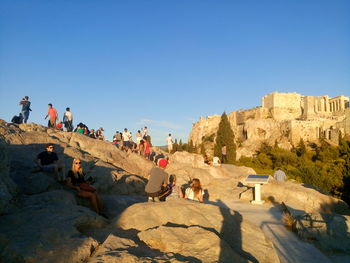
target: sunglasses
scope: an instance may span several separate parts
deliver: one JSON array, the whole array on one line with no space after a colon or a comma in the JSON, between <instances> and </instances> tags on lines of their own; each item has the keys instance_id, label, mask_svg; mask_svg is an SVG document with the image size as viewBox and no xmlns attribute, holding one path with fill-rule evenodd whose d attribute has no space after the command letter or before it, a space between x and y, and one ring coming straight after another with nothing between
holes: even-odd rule
<instances>
[{"instance_id":1,"label":"sunglasses","mask_svg":"<svg viewBox=\"0 0 350 263\"><path fill-rule=\"evenodd\" d=\"M75 164L81 164L81 162L75 162Z\"/></svg>"}]
</instances>

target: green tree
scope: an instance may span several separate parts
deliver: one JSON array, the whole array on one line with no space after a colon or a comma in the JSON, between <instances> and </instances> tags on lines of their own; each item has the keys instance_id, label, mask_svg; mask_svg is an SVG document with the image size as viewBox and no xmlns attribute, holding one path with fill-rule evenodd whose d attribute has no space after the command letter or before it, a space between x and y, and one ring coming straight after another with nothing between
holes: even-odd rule
<instances>
[{"instance_id":1,"label":"green tree","mask_svg":"<svg viewBox=\"0 0 350 263\"><path fill-rule=\"evenodd\" d=\"M177 139L175 139L175 141L173 145L173 152L172 150L173 153L177 151L178 151L179 146L178 145Z\"/></svg>"},{"instance_id":2,"label":"green tree","mask_svg":"<svg viewBox=\"0 0 350 263\"><path fill-rule=\"evenodd\" d=\"M192 140L190 140L187 146L187 151L190 153L194 153L195 152L195 148Z\"/></svg>"},{"instance_id":3,"label":"green tree","mask_svg":"<svg viewBox=\"0 0 350 263\"><path fill-rule=\"evenodd\" d=\"M235 163L236 159L236 145L234 141L234 134L230 124L227 116L225 112L221 115L221 118L218 129L214 148L214 155L217 156L221 156L221 150L224 145L226 145L227 151L227 162L232 164Z\"/></svg>"}]
</instances>

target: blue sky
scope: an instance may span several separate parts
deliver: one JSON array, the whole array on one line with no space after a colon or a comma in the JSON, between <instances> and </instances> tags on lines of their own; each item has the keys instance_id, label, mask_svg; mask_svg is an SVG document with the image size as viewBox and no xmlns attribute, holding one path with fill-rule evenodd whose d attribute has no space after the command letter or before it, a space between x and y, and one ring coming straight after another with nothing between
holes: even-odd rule
<instances>
[{"instance_id":1,"label":"blue sky","mask_svg":"<svg viewBox=\"0 0 350 263\"><path fill-rule=\"evenodd\" d=\"M51 1L1 0L0 8L0 118L7 121L20 112L19 100L27 94L32 104L32 111L28 121L46 125L45 117L48 103L52 103L62 117L65 107L70 107L75 119L75 124L82 122L93 128L103 127L109 140L115 131L127 128L134 133L143 126L148 126L154 145L163 145L169 132L176 138L187 140L193 122L204 116L260 106L262 96L274 91L285 92L296 92L306 95L350 96L350 0L284 1L247 1L165 0L121 1L81 1L55 0Z\"/></svg>"}]
</instances>

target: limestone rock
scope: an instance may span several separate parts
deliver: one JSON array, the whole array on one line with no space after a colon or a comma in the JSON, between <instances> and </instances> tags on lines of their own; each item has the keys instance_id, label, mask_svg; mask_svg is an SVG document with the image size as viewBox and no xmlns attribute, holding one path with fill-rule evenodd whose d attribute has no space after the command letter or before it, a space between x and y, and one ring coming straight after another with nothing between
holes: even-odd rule
<instances>
[{"instance_id":1,"label":"limestone rock","mask_svg":"<svg viewBox=\"0 0 350 263\"><path fill-rule=\"evenodd\" d=\"M190 166L196 168L200 168L205 167L204 160L203 156L198 154L192 154L184 151L182 152L175 152L170 158L170 162L173 162L181 164Z\"/></svg>"},{"instance_id":2,"label":"limestone rock","mask_svg":"<svg viewBox=\"0 0 350 263\"><path fill-rule=\"evenodd\" d=\"M0 217L0 258L6 262L80 262L87 259L98 244L94 238L83 236L84 229L93 227L98 228L106 225L106 221L101 217L96 215L94 212L87 208L75 205L72 194L58 191L55 191L29 197L23 201L25 206L15 213L10 214Z\"/></svg>"},{"instance_id":3,"label":"limestone rock","mask_svg":"<svg viewBox=\"0 0 350 263\"><path fill-rule=\"evenodd\" d=\"M0 215L7 212L11 206L11 201L13 198L17 193L17 188L13 181L12 180L9 175L9 165L8 154L4 144L0 141Z\"/></svg>"},{"instance_id":4,"label":"limestone rock","mask_svg":"<svg viewBox=\"0 0 350 263\"><path fill-rule=\"evenodd\" d=\"M318 213L311 214L305 214L302 216L296 216L296 222L294 226L298 234L302 239L309 240L313 240L317 242L325 251L340 251L345 253L350 254L350 216L332 214Z\"/></svg>"},{"instance_id":5,"label":"limestone rock","mask_svg":"<svg viewBox=\"0 0 350 263\"><path fill-rule=\"evenodd\" d=\"M147 230L140 232L138 235L140 239L151 247L166 252L177 253L188 257L192 257L201 261L202 262L247 262L244 258L232 250L230 246L216 234L204 228L198 226L188 227L174 227L160 226L160 227Z\"/></svg>"},{"instance_id":6,"label":"limestone rock","mask_svg":"<svg viewBox=\"0 0 350 263\"><path fill-rule=\"evenodd\" d=\"M266 238L259 228L243 219L240 214L229 209L217 206L184 200L175 200L162 203L146 203L136 204L126 209L115 223L115 225L120 227L125 230L132 229L143 231L168 224L172 226L188 227L199 226L204 229L209 230L219 238L227 243L235 253L248 260L262 262L280 262L271 242ZM147 220L139 220L142 218L147 218Z\"/></svg>"},{"instance_id":7,"label":"limestone rock","mask_svg":"<svg viewBox=\"0 0 350 263\"><path fill-rule=\"evenodd\" d=\"M348 207L346 203L341 200L332 197L328 195L323 194L316 190L296 183L290 182L280 182L270 179L268 184L262 186L261 191L262 198L266 200L272 200L279 203L284 202L288 206L296 210L299 210L307 213L322 212L328 210L325 212L330 212L343 213L348 211ZM253 189L241 195L242 200L252 200L253 198L252 194Z\"/></svg>"}]
</instances>

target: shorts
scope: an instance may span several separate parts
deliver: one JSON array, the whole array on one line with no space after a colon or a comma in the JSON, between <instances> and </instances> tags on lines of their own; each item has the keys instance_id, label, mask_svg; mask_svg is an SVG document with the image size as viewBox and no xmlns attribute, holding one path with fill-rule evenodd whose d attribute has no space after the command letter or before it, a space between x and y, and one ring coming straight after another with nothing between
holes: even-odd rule
<instances>
[{"instance_id":1,"label":"shorts","mask_svg":"<svg viewBox=\"0 0 350 263\"><path fill-rule=\"evenodd\" d=\"M42 166L42 170L45 172L54 172L55 171L54 166L56 165L52 164L48 164L50 165L44 165Z\"/></svg>"}]
</instances>

